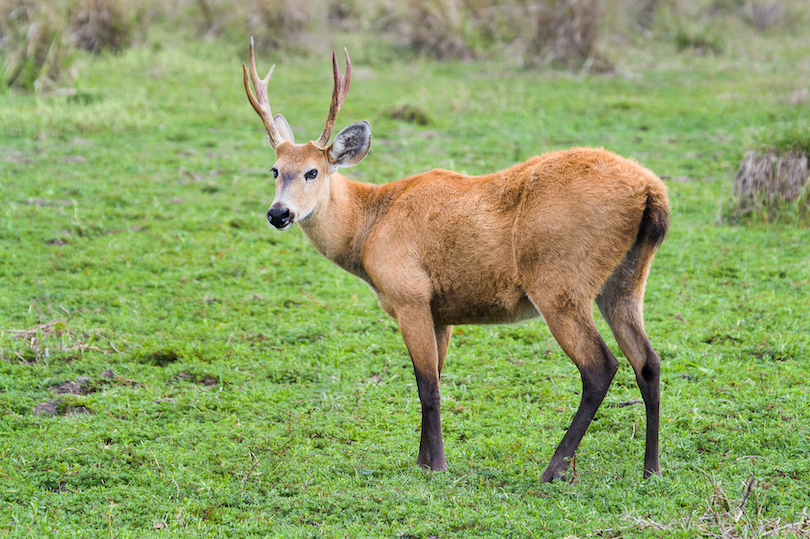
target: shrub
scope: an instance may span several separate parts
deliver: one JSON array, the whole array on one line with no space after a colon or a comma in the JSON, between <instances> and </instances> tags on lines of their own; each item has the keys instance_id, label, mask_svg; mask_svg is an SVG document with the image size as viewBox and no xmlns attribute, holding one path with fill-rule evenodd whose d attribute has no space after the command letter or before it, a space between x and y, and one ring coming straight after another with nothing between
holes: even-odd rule
<instances>
[{"instance_id":1,"label":"shrub","mask_svg":"<svg viewBox=\"0 0 810 539\"><path fill-rule=\"evenodd\" d=\"M530 10L533 14L533 27L530 36L530 51L544 55L546 60L569 66L582 64L597 57L597 43L601 22L605 9L605 0L556 0L545 4L531 6Z\"/></svg>"},{"instance_id":2,"label":"shrub","mask_svg":"<svg viewBox=\"0 0 810 539\"><path fill-rule=\"evenodd\" d=\"M88 51L95 52L106 50L117 52L128 46L131 40L134 21L125 15L121 0L81 0L73 4L71 11L70 38L71 44Z\"/></svg>"},{"instance_id":3,"label":"shrub","mask_svg":"<svg viewBox=\"0 0 810 539\"><path fill-rule=\"evenodd\" d=\"M73 58L73 49L78 48L96 52L106 49L118 51L129 44L134 21L124 15L123 0L0 0L0 49L3 54L2 75L5 86L26 90L47 90L70 84L73 78L70 68Z\"/></svg>"},{"instance_id":4,"label":"shrub","mask_svg":"<svg viewBox=\"0 0 810 539\"><path fill-rule=\"evenodd\" d=\"M257 0L252 11L254 19L266 33L266 44L274 48L280 48L292 45L300 45L301 36L305 34L313 18L313 14L310 3L299 0Z\"/></svg>"},{"instance_id":5,"label":"shrub","mask_svg":"<svg viewBox=\"0 0 810 539\"><path fill-rule=\"evenodd\" d=\"M680 51L689 50L697 55L715 55L723 52L723 46L720 38L710 26L701 26L689 29L682 27L678 28L674 38L676 47Z\"/></svg>"},{"instance_id":6,"label":"shrub","mask_svg":"<svg viewBox=\"0 0 810 539\"><path fill-rule=\"evenodd\" d=\"M164 5L163 7L169 18L177 24L189 24L194 32L207 39L222 38L242 44L248 35L254 35L258 49L284 50L305 53L323 44L327 29L324 24L329 13L327 7L316 0L197 0L191 5Z\"/></svg>"},{"instance_id":7,"label":"shrub","mask_svg":"<svg viewBox=\"0 0 810 539\"><path fill-rule=\"evenodd\" d=\"M607 0L547 0L543 2L528 0L514 0L502 2L491 0L442 0L438 2L429 2L422 0L409 0L406 23L397 27L413 50L439 58L469 58L500 48L509 56L515 56L518 63L524 65L546 65L550 63L571 67L596 59L605 64L597 52L598 39Z\"/></svg>"},{"instance_id":8,"label":"shrub","mask_svg":"<svg viewBox=\"0 0 810 539\"><path fill-rule=\"evenodd\" d=\"M786 8L784 3L780 0L767 0L763 1L755 0L747 3L743 9L743 18L758 30L762 31L772 27L784 25L786 14Z\"/></svg>"},{"instance_id":9,"label":"shrub","mask_svg":"<svg viewBox=\"0 0 810 539\"><path fill-rule=\"evenodd\" d=\"M469 14L465 12L465 7L460 0L441 0L434 2L426 2L422 0L409 0L408 4L409 8L406 27L409 34L408 39L413 49L421 53L426 53L438 59L451 58L470 58L475 56L473 49L469 44L473 30L468 26Z\"/></svg>"}]
</instances>

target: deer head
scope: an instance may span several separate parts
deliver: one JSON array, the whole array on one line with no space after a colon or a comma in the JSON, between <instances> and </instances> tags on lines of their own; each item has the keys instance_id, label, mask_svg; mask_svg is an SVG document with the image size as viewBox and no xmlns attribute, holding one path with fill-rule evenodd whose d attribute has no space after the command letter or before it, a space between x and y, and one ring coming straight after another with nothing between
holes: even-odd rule
<instances>
[{"instance_id":1,"label":"deer head","mask_svg":"<svg viewBox=\"0 0 810 539\"><path fill-rule=\"evenodd\" d=\"M249 101L264 123L270 144L275 149L277 160L271 170L275 179L275 197L267 213L268 222L278 229L286 230L296 221L303 222L316 212L318 207L329 200L330 184L333 175L339 168L358 164L369 151L371 142L371 131L369 123L364 120L353 123L339 132L332 143L328 145L337 115L346 97L351 79L351 65L348 53L344 48L346 59L346 76L341 75L334 50L333 59L334 86L331 103L324 128L318 140L296 145L290 123L280 114L273 116L269 104L268 87L275 65L264 79L260 79L255 64L253 41L251 36L249 57L250 70L243 64L244 85ZM254 96L250 86L251 80L256 92Z\"/></svg>"}]
</instances>

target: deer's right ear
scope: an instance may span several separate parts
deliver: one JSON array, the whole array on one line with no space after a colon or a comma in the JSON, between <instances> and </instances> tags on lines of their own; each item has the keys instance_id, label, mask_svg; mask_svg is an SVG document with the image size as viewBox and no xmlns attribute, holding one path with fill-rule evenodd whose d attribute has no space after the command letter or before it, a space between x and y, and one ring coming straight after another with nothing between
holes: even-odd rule
<instances>
[{"instance_id":1,"label":"deer's right ear","mask_svg":"<svg viewBox=\"0 0 810 539\"><path fill-rule=\"evenodd\" d=\"M335 167L344 167L353 166L359 163L367 154L370 148L371 142L371 129L369 124L366 120L361 120L348 126L340 131L336 136L328 151L329 158Z\"/></svg>"},{"instance_id":2,"label":"deer's right ear","mask_svg":"<svg viewBox=\"0 0 810 539\"><path fill-rule=\"evenodd\" d=\"M289 124L286 120L282 114L276 114L273 119L282 137L287 141L295 145L294 135L292 130Z\"/></svg>"}]
</instances>

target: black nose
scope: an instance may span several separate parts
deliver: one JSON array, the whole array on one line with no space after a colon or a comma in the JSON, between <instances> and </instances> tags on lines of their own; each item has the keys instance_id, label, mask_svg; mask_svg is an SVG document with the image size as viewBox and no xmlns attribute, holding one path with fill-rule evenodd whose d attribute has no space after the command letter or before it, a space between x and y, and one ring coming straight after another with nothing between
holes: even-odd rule
<instances>
[{"instance_id":1,"label":"black nose","mask_svg":"<svg viewBox=\"0 0 810 539\"><path fill-rule=\"evenodd\" d=\"M271 206L268 211L267 216L269 222L276 228L282 228L289 225L292 221L291 213L287 207L275 207Z\"/></svg>"}]
</instances>

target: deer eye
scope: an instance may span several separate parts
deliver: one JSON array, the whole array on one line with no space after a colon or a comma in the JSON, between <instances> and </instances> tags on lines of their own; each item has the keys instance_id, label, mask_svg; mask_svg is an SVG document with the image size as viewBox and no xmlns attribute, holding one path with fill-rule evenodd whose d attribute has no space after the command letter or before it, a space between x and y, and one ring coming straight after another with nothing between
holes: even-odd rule
<instances>
[{"instance_id":1,"label":"deer eye","mask_svg":"<svg viewBox=\"0 0 810 539\"><path fill-rule=\"evenodd\" d=\"M275 180L276 178L277 180L279 172L277 168L273 167L271 170L271 171Z\"/></svg>"},{"instance_id":2,"label":"deer eye","mask_svg":"<svg viewBox=\"0 0 810 539\"><path fill-rule=\"evenodd\" d=\"M311 169L304 174L305 179L308 180L312 180L316 178L319 172L315 169Z\"/></svg>"}]
</instances>

